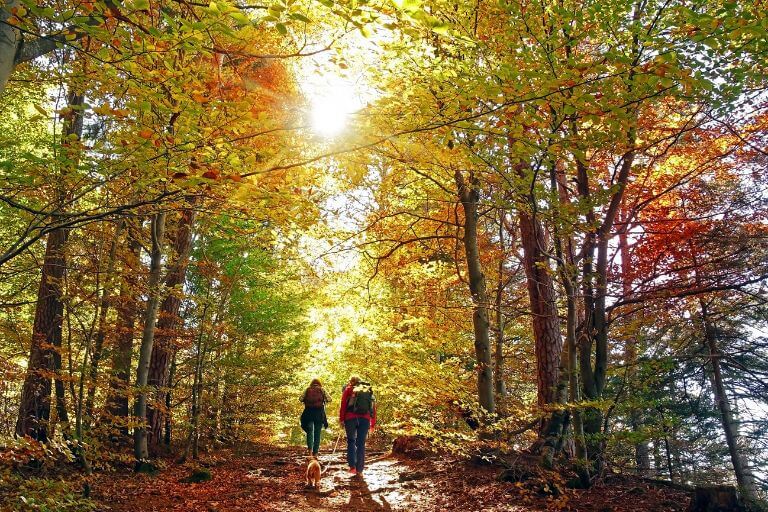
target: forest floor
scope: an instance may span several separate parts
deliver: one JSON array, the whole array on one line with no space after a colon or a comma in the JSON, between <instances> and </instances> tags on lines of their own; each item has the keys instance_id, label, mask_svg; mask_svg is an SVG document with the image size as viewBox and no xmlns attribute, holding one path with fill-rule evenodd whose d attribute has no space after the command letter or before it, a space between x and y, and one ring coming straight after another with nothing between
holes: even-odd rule
<instances>
[{"instance_id":1,"label":"forest floor","mask_svg":"<svg viewBox=\"0 0 768 512\"><path fill-rule=\"evenodd\" d=\"M92 484L92 495L98 511L115 512L198 511L202 512L269 511L325 512L330 511L451 511L474 512L560 510L607 512L636 511L683 511L690 501L690 493L630 478L614 478L587 491L572 490L559 483L533 480L525 483L506 483L498 480L500 467L473 464L467 461L437 457L414 460L397 458L385 453L372 453L363 477L347 475L343 452L321 455L320 461L325 471L319 489L306 488L304 474L306 458L299 449L253 446L239 452L228 450L209 455L196 464L175 464L169 460L156 475L136 475L128 471L98 474ZM204 467L211 472L212 480L200 483L183 483L194 467Z\"/></svg>"}]
</instances>

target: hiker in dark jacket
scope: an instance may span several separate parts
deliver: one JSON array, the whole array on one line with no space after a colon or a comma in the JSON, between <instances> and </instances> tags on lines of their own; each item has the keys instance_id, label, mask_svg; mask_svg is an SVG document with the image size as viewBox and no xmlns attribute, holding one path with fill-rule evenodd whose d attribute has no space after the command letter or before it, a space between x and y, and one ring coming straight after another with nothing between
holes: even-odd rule
<instances>
[{"instance_id":1,"label":"hiker in dark jacket","mask_svg":"<svg viewBox=\"0 0 768 512\"><path fill-rule=\"evenodd\" d=\"M369 432L374 430L376 422L376 404L370 384L362 381L360 377L353 375L343 390L340 407L339 418L341 424L345 430L347 441L347 460L350 474L362 476L365 460L365 444Z\"/></svg>"},{"instance_id":2,"label":"hiker in dark jacket","mask_svg":"<svg viewBox=\"0 0 768 512\"><path fill-rule=\"evenodd\" d=\"M300 400L305 406L300 419L301 427L306 433L307 441L308 454L317 457L319 451L322 428L328 428L327 418L324 405L330 401L329 396L323 388L319 379L313 379L310 385L303 393Z\"/></svg>"}]
</instances>

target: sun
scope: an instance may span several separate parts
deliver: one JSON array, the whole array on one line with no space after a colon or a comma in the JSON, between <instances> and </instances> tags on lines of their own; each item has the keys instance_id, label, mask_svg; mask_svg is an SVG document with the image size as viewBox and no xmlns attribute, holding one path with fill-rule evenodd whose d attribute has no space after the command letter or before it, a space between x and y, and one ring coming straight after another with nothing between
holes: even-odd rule
<instances>
[{"instance_id":1,"label":"sun","mask_svg":"<svg viewBox=\"0 0 768 512\"><path fill-rule=\"evenodd\" d=\"M333 139L349 131L356 115L377 98L377 93L368 83L362 59L356 64L337 61L324 54L311 59L302 59L297 70L301 90L306 101L305 117L307 126L315 136L327 139Z\"/></svg>"},{"instance_id":2,"label":"sun","mask_svg":"<svg viewBox=\"0 0 768 512\"><path fill-rule=\"evenodd\" d=\"M323 137L332 138L342 133L347 126L351 115L363 107L353 83L338 76L326 76L323 84L315 84L311 87L310 100L311 125L313 132Z\"/></svg>"}]
</instances>

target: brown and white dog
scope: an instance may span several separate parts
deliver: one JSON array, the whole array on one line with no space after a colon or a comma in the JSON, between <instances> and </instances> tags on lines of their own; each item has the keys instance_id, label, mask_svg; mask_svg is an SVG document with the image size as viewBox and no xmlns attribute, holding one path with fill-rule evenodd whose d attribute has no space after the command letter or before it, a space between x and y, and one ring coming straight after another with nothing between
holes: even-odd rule
<instances>
[{"instance_id":1,"label":"brown and white dog","mask_svg":"<svg viewBox=\"0 0 768 512\"><path fill-rule=\"evenodd\" d=\"M307 486L312 488L319 489L320 481L322 472L320 464L318 460L314 457L310 456L307 466L306 471L306 478Z\"/></svg>"}]
</instances>

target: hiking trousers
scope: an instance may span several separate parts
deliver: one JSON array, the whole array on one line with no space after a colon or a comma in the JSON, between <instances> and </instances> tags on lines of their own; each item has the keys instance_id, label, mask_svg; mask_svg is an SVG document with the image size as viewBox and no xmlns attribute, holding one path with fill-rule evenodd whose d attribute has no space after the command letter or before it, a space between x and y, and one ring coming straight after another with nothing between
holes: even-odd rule
<instances>
[{"instance_id":1,"label":"hiking trousers","mask_svg":"<svg viewBox=\"0 0 768 512\"><path fill-rule=\"evenodd\" d=\"M318 453L320 448L321 435L323 426L323 421L310 421L303 426L306 433L307 447L315 457Z\"/></svg>"},{"instance_id":2,"label":"hiking trousers","mask_svg":"<svg viewBox=\"0 0 768 512\"><path fill-rule=\"evenodd\" d=\"M358 472L362 472L364 468L365 458L365 445L370 425L370 420L366 418L353 418L345 421L345 427L347 442L347 460L349 468L355 468Z\"/></svg>"}]
</instances>

